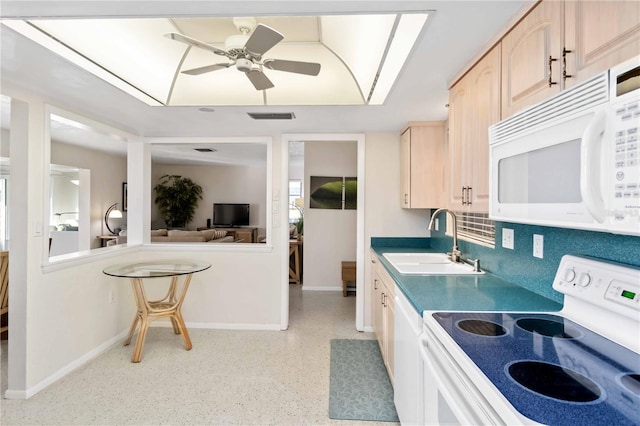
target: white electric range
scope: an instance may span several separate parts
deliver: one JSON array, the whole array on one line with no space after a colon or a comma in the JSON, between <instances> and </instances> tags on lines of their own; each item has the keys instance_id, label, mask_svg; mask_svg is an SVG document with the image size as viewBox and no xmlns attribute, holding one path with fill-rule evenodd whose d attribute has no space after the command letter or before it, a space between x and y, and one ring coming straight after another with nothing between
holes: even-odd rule
<instances>
[{"instance_id":1,"label":"white electric range","mask_svg":"<svg viewBox=\"0 0 640 426\"><path fill-rule=\"evenodd\" d=\"M640 425L640 268L611 263L589 258L566 255L562 258L552 287L565 295L564 308L558 313L497 312L425 312L420 349L422 353L424 379L423 384L424 399L423 418L425 424L464 424Z\"/></svg>"}]
</instances>

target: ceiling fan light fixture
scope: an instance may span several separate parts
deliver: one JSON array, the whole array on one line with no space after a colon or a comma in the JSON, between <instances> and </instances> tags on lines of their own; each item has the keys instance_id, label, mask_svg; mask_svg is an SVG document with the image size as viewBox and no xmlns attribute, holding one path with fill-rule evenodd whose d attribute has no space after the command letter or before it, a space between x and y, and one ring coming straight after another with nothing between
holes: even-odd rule
<instances>
[{"instance_id":1,"label":"ceiling fan light fixture","mask_svg":"<svg viewBox=\"0 0 640 426\"><path fill-rule=\"evenodd\" d=\"M227 68L233 65L240 71L244 73L256 90L266 90L274 87L273 83L263 72L262 66L273 70L313 76L317 76L322 66L318 63L273 59L262 60L262 55L284 39L284 35L274 29L262 24L256 24L255 18L234 18L234 23L242 34L228 36L225 41L226 52L214 47L209 44L178 33L170 33L166 36L172 39L218 54L225 56L233 62L208 65L183 71L182 73L192 75L198 75Z\"/></svg>"},{"instance_id":2,"label":"ceiling fan light fixture","mask_svg":"<svg viewBox=\"0 0 640 426\"><path fill-rule=\"evenodd\" d=\"M236 67L239 71L246 72L244 73L251 71L253 66L253 62L251 60L244 58L238 58L236 61Z\"/></svg>"}]
</instances>

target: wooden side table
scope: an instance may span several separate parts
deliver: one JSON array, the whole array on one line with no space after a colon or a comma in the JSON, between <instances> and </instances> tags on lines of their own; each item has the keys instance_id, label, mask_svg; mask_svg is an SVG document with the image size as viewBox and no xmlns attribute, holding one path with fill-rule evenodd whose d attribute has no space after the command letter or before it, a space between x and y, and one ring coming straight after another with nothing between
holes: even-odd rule
<instances>
[{"instance_id":1,"label":"wooden side table","mask_svg":"<svg viewBox=\"0 0 640 426\"><path fill-rule=\"evenodd\" d=\"M355 292L356 272L356 262L350 261L342 261L342 270L343 292L343 297L346 297L348 295L348 291L352 291ZM353 282L353 286L348 286L349 282Z\"/></svg>"},{"instance_id":2,"label":"wooden side table","mask_svg":"<svg viewBox=\"0 0 640 426\"><path fill-rule=\"evenodd\" d=\"M300 240L295 240L291 239L289 245L289 255L290 259L289 276L289 282L292 283L300 284L301 280L301 257L300 253L303 242Z\"/></svg>"},{"instance_id":3,"label":"wooden side table","mask_svg":"<svg viewBox=\"0 0 640 426\"><path fill-rule=\"evenodd\" d=\"M101 247L105 247L108 246L109 241L113 241L117 240L118 235L99 235L95 237L100 240L101 244Z\"/></svg>"}]
</instances>

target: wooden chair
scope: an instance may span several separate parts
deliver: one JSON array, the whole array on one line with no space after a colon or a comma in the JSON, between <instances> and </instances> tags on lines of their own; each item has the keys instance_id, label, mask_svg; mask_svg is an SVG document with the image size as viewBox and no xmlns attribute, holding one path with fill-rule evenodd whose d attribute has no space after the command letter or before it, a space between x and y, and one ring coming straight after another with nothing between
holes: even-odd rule
<instances>
[{"instance_id":1,"label":"wooden chair","mask_svg":"<svg viewBox=\"0 0 640 426\"><path fill-rule=\"evenodd\" d=\"M7 314L9 309L8 304L8 288L9 278L8 274L9 258L9 251L0 252L0 316ZM3 333L8 330L8 317L7 322L5 326L0 327L0 333Z\"/></svg>"}]
</instances>

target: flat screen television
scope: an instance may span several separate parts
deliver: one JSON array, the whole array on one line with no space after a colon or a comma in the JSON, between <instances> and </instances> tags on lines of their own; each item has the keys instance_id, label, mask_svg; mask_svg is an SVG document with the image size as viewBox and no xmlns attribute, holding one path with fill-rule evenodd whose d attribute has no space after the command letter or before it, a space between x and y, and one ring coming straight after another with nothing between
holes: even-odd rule
<instances>
[{"instance_id":1,"label":"flat screen television","mask_svg":"<svg viewBox=\"0 0 640 426\"><path fill-rule=\"evenodd\" d=\"M223 226L230 227L247 226L250 224L249 220L250 204L226 203L214 203L213 208L213 222L214 226Z\"/></svg>"}]
</instances>

